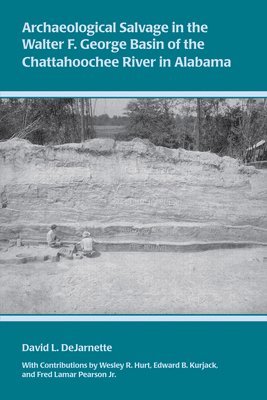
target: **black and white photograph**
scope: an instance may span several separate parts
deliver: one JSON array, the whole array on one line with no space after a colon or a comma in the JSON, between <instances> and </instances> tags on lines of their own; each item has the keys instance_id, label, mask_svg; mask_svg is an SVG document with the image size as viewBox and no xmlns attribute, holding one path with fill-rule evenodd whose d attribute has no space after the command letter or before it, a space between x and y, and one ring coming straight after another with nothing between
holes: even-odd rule
<instances>
[{"instance_id":1,"label":"black and white photograph","mask_svg":"<svg viewBox=\"0 0 267 400\"><path fill-rule=\"evenodd\" d=\"M267 98L87 98L29 98L0 98L0 314L263 314L267 311Z\"/></svg>"}]
</instances>

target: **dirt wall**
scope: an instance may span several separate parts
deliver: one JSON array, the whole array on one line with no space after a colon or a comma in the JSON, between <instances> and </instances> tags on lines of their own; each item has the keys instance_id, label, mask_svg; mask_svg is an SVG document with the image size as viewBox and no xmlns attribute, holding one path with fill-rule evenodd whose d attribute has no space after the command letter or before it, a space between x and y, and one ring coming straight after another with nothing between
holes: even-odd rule
<instances>
[{"instance_id":1,"label":"dirt wall","mask_svg":"<svg viewBox=\"0 0 267 400\"><path fill-rule=\"evenodd\" d=\"M155 146L148 142L137 139L130 142L116 142L111 139L94 139L82 144L69 144L58 146L36 146L24 140L12 140L0 143L0 190L1 196L0 221L1 225L0 239L16 236L19 231L35 232L40 236L52 222L64 227L67 236L72 235L68 231L86 228L96 229L104 225L103 236L110 225L118 228L114 235L122 234L121 226L130 225L134 230L136 225L145 229L146 225L160 224L166 228L156 237L169 236L182 241L185 229L176 228L186 224L196 230L206 232L209 238L214 230L217 225L225 238L230 227L247 227L245 237L249 237L250 227L260 230L259 237L264 237L267 226L266 197L266 174L259 175L253 167L246 167L236 160L228 157L219 157L212 153L193 152L180 149L170 149ZM187 228L188 236L194 231ZM213 226L210 231L206 224ZM265 183L261 183L264 177Z\"/></svg>"}]
</instances>

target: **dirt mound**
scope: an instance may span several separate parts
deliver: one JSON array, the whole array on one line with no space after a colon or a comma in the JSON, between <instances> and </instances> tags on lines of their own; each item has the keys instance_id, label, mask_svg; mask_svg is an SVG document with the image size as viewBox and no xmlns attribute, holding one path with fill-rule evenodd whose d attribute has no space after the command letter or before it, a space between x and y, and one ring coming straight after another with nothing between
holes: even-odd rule
<instances>
[{"instance_id":1,"label":"dirt mound","mask_svg":"<svg viewBox=\"0 0 267 400\"><path fill-rule=\"evenodd\" d=\"M190 163L200 165L205 165L222 171L226 169L231 168L237 172L241 170L247 173L252 173L256 169L245 167L237 160L229 157L220 157L215 154L208 152L201 152L189 151L182 149L171 149L160 146L156 146L147 140L136 138L129 142L116 142L112 139L101 138L97 138L81 143L75 143L53 146L48 146L32 145L29 141L22 139L13 139L0 143L0 162L11 162L15 163L22 158L25 163L35 162L33 159L47 161L66 161L78 163L85 160L87 154L99 156L116 155L120 157L125 157L134 156L135 158L142 157L153 160L158 160L164 162L170 162L174 164L181 163Z\"/></svg>"}]
</instances>

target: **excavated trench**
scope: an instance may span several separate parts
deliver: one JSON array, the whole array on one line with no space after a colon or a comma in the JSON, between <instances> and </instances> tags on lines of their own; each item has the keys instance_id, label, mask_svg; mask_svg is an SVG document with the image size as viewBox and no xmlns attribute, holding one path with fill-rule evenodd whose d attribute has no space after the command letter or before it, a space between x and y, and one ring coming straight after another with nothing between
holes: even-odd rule
<instances>
[{"instance_id":1,"label":"excavated trench","mask_svg":"<svg viewBox=\"0 0 267 400\"><path fill-rule=\"evenodd\" d=\"M234 159L209 153L194 152L157 147L148 142L137 139L130 142L115 142L111 139L94 139L82 144L70 144L58 146L36 146L24 140L12 140L0 143L0 189L1 197L0 222L0 241L3 245L20 237L25 244L44 244L48 227L53 223L58 224L58 235L67 244L76 242L81 237L83 230L89 230L94 238L99 251L147 251L170 252L199 251L222 248L233 248L265 246L267 242L267 171L257 171L252 167L246 167Z\"/></svg>"}]
</instances>

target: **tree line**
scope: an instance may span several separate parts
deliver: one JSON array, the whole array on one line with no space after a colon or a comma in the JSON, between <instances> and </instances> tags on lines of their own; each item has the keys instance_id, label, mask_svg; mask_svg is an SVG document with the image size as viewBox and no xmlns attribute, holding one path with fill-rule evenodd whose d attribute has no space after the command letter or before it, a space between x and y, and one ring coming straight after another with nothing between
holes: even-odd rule
<instances>
[{"instance_id":1,"label":"tree line","mask_svg":"<svg viewBox=\"0 0 267 400\"><path fill-rule=\"evenodd\" d=\"M266 99L250 99L192 98L185 99L165 98L145 98L133 99L129 101L123 116L115 116L111 117L107 114L95 115L95 103L89 98L27 98L21 99L12 98L8 99L0 99L0 141L15 137L27 139L36 144L59 144L71 142L79 142L96 137L95 125L114 126L125 126L124 133L116 137L120 140L130 140L135 137L149 140L154 144L172 148L183 148L191 150L210 151L222 155L228 155L240 158L246 149L260 140L266 138L267 126L267 104Z\"/></svg>"},{"instance_id":2,"label":"tree line","mask_svg":"<svg viewBox=\"0 0 267 400\"><path fill-rule=\"evenodd\" d=\"M266 99L237 99L209 98L167 99L144 98L128 102L127 111L129 121L128 138L139 136L139 137L148 139L155 144L173 148L181 147L189 150L210 151L222 155L227 155L240 158L247 148L262 139L266 138L267 130L267 104Z\"/></svg>"}]
</instances>

